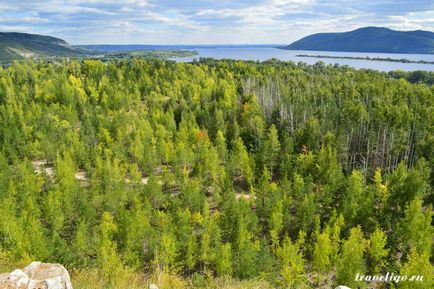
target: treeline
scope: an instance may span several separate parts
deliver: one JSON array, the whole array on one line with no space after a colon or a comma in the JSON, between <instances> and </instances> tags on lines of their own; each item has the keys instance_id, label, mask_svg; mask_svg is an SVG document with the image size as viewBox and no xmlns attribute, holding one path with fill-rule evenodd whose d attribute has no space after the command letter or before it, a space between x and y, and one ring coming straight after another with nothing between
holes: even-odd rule
<instances>
[{"instance_id":1,"label":"treeline","mask_svg":"<svg viewBox=\"0 0 434 289\"><path fill-rule=\"evenodd\" d=\"M322 55L302 54L298 54L300 55L296 55L296 57L319 58L318 59L324 58L322 59L349 59L356 60L377 61L383 61L390 62L407 63L428 64L434 64L434 61L424 60L413 60L404 58L398 59L399 58L381 57L374 57L364 56L366 57L358 56L348 56L326 55Z\"/></svg>"},{"instance_id":2,"label":"treeline","mask_svg":"<svg viewBox=\"0 0 434 289\"><path fill-rule=\"evenodd\" d=\"M391 71L387 74L392 77L398 79L403 78L407 80L411 83L416 84L420 83L429 85L430 86L434 85L434 72L432 71L425 71L420 70L416 71Z\"/></svg>"},{"instance_id":3,"label":"treeline","mask_svg":"<svg viewBox=\"0 0 434 289\"><path fill-rule=\"evenodd\" d=\"M306 288L344 284L353 288L366 285L355 281L356 274L378 274L385 271L426 276L424 283L399 283L397 288L433 288L431 256L433 251L432 202L434 155L434 88L423 84L412 84L403 79L392 79L384 73L318 64L313 66L275 61L261 63L205 60L193 64L143 60L103 62L89 60L56 64L37 62L16 63L0 72L0 257L15 261L38 260L61 263L71 268L98 268L107 285L116 287L116 278L129 270L145 272L163 271L186 276L230 276L241 279L260 278L285 288Z\"/></svg>"},{"instance_id":4,"label":"treeline","mask_svg":"<svg viewBox=\"0 0 434 289\"><path fill-rule=\"evenodd\" d=\"M40 55L36 54L30 58L34 61L44 61L48 63L59 63L69 61L98 60L102 62L110 62L123 61L135 59L149 60L156 59L168 59L192 57L198 54L197 51L191 50L169 49L148 49L129 51L107 52L109 51L79 48L74 53L74 49L70 54L52 55ZM18 60L12 56L8 58L7 55L2 55L0 52L0 66L6 69L15 61L29 61L25 59Z\"/></svg>"}]
</instances>

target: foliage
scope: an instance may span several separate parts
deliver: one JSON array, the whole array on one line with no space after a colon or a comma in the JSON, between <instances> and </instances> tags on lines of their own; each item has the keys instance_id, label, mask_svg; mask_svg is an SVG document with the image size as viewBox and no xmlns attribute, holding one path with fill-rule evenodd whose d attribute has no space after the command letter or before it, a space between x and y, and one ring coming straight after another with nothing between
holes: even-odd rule
<instances>
[{"instance_id":1,"label":"foliage","mask_svg":"<svg viewBox=\"0 0 434 289\"><path fill-rule=\"evenodd\" d=\"M414 253L428 261L432 256L432 199L434 156L434 89L424 84L412 84L403 79L394 79L380 72L319 65L310 66L272 60L265 63L204 60L193 63L177 63L168 61L135 59L103 62L94 60L74 61L52 64L44 62L20 62L0 71L0 204L2 215L0 222L0 253L6 264L25 263L31 260L59 262L80 272L85 269L96 270L99 284L123 286L120 276L132 274L157 274L195 280L235 287L233 278L253 288L257 278L266 286L312 286L311 274L336 275L337 281L351 287L356 273L380 272L386 268L406 268L414 265Z\"/></svg>"}]
</instances>

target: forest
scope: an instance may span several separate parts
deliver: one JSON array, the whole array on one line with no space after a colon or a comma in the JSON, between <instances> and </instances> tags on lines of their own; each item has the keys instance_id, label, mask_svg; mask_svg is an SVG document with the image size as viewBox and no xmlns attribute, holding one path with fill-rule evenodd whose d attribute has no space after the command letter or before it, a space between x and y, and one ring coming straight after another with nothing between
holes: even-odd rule
<instances>
[{"instance_id":1,"label":"forest","mask_svg":"<svg viewBox=\"0 0 434 289\"><path fill-rule=\"evenodd\" d=\"M43 61L16 62L8 68L0 68L0 269L36 260L64 264L72 273L74 288L144 288L145 280L152 280L162 288L331 288L338 285L360 288L434 289L433 271L434 101L434 87L431 81L411 81L412 74L398 72L389 74L370 70L357 70L347 67L274 61L258 62L204 59L190 63L143 59L113 60L106 62L95 60L62 61L56 64ZM424 282L372 283L354 280L356 275L378 275L386 272L404 275L424 275ZM93 281L82 279L93 275Z\"/></svg>"}]
</instances>

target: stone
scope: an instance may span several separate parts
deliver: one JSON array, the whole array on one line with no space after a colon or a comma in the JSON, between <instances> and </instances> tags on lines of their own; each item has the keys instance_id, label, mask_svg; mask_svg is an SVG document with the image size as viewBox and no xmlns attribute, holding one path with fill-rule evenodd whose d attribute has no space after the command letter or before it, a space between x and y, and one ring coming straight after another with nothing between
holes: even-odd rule
<instances>
[{"instance_id":1,"label":"stone","mask_svg":"<svg viewBox=\"0 0 434 289\"><path fill-rule=\"evenodd\" d=\"M155 284L150 284L149 287L149 289L159 289L159 287Z\"/></svg>"},{"instance_id":2,"label":"stone","mask_svg":"<svg viewBox=\"0 0 434 289\"><path fill-rule=\"evenodd\" d=\"M27 283L28 285L30 279L29 278L22 270L18 269L8 274L1 274L0 277L0 289L27 289Z\"/></svg>"},{"instance_id":3,"label":"stone","mask_svg":"<svg viewBox=\"0 0 434 289\"><path fill-rule=\"evenodd\" d=\"M335 288L336 289L352 289L348 287L343 285L340 285Z\"/></svg>"},{"instance_id":4,"label":"stone","mask_svg":"<svg viewBox=\"0 0 434 289\"><path fill-rule=\"evenodd\" d=\"M73 289L68 271L60 264L53 264L37 262L32 262L31 264L23 269L18 269L10 273L0 274L0 289Z\"/></svg>"}]
</instances>

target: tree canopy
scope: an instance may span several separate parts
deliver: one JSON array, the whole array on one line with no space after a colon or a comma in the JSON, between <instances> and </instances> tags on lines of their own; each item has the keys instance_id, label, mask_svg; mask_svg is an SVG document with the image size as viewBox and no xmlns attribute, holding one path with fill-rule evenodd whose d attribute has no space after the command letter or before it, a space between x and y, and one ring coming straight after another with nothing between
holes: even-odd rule
<instances>
[{"instance_id":1,"label":"tree canopy","mask_svg":"<svg viewBox=\"0 0 434 289\"><path fill-rule=\"evenodd\" d=\"M321 65L310 66L274 60L262 63L206 60L190 63L138 59L106 62L89 60L58 63L20 62L0 71L0 253L15 261L36 260L61 263L74 268L99 268L107 284L114 284L115 275L130 270L145 272L163 270L182 275L230 276L242 279L261 277L278 286L317 286L315 275L337 274L337 281L353 286L356 273L375 274L398 268L409 275L422 261L425 273L433 270L429 261L433 251L432 209L434 177L434 87L421 83L413 84L402 78L396 79L379 72Z\"/></svg>"}]
</instances>

